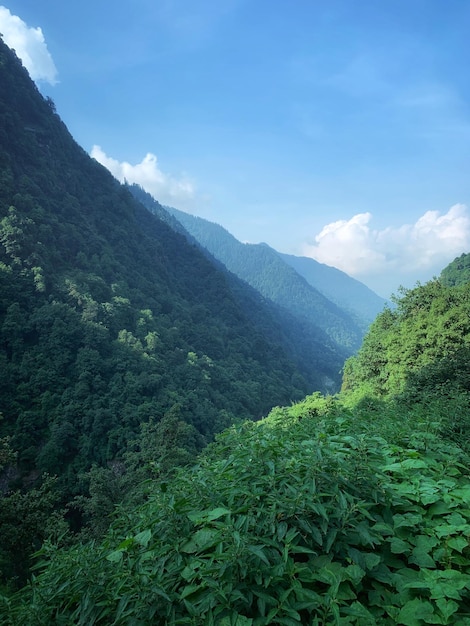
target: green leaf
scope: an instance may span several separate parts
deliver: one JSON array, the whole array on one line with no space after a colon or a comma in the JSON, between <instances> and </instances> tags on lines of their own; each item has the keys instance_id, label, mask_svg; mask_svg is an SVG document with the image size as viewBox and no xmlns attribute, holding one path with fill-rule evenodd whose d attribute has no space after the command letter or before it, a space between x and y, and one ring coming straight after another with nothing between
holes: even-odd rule
<instances>
[{"instance_id":1,"label":"green leaf","mask_svg":"<svg viewBox=\"0 0 470 626\"><path fill-rule=\"evenodd\" d=\"M408 543L401 539L397 537L393 537L390 541L391 552L395 554L397 554L408 553L411 549L410 545Z\"/></svg>"},{"instance_id":2,"label":"green leaf","mask_svg":"<svg viewBox=\"0 0 470 626\"><path fill-rule=\"evenodd\" d=\"M148 544L152 536L152 533L150 529L141 532L137 534L134 538L135 542L142 546L146 547Z\"/></svg>"},{"instance_id":3,"label":"green leaf","mask_svg":"<svg viewBox=\"0 0 470 626\"><path fill-rule=\"evenodd\" d=\"M420 567L434 568L435 564L434 560L429 554L439 541L435 537L431 537L427 535L419 535L413 539L415 540L416 546L412 551L409 562L417 565Z\"/></svg>"},{"instance_id":4,"label":"green leaf","mask_svg":"<svg viewBox=\"0 0 470 626\"><path fill-rule=\"evenodd\" d=\"M189 596L201 590L202 589L201 585L195 584L191 585L187 585L183 590L180 595L181 599L187 598Z\"/></svg>"},{"instance_id":5,"label":"green leaf","mask_svg":"<svg viewBox=\"0 0 470 626\"><path fill-rule=\"evenodd\" d=\"M450 508L448 503L447 503L442 500L438 500L431 505L428 509L428 514L432 516L443 515L447 514L451 512L451 508Z\"/></svg>"},{"instance_id":6,"label":"green leaf","mask_svg":"<svg viewBox=\"0 0 470 626\"><path fill-rule=\"evenodd\" d=\"M289 548L289 552L293 553L294 554L311 554L318 555L317 551L311 549L307 547L294 545Z\"/></svg>"},{"instance_id":7,"label":"green leaf","mask_svg":"<svg viewBox=\"0 0 470 626\"><path fill-rule=\"evenodd\" d=\"M381 561L381 557L379 554L369 553L364 553L363 555L365 566L367 570L370 570L376 567Z\"/></svg>"},{"instance_id":8,"label":"green leaf","mask_svg":"<svg viewBox=\"0 0 470 626\"><path fill-rule=\"evenodd\" d=\"M263 550L264 545L259 546L255 545L248 545L247 548L251 553L255 555L262 560L265 564L270 565L269 561L266 556Z\"/></svg>"},{"instance_id":9,"label":"green leaf","mask_svg":"<svg viewBox=\"0 0 470 626\"><path fill-rule=\"evenodd\" d=\"M345 568L345 572L348 578L354 585L358 585L365 575L365 571L358 565L350 565Z\"/></svg>"},{"instance_id":10,"label":"green leaf","mask_svg":"<svg viewBox=\"0 0 470 626\"><path fill-rule=\"evenodd\" d=\"M106 559L111 562L120 562L123 558L123 551L121 550L117 550L112 552L106 556Z\"/></svg>"},{"instance_id":11,"label":"green leaf","mask_svg":"<svg viewBox=\"0 0 470 626\"><path fill-rule=\"evenodd\" d=\"M288 527L286 522L281 522L278 524L277 531L277 537L279 541L283 541L282 540L286 534Z\"/></svg>"},{"instance_id":12,"label":"green leaf","mask_svg":"<svg viewBox=\"0 0 470 626\"><path fill-rule=\"evenodd\" d=\"M402 624L406 626L421 626L423 620L427 621L430 619L435 619L434 610L432 604L427 601L416 598L409 601L403 606L398 615L397 624ZM429 623L438 624L437 620Z\"/></svg>"},{"instance_id":13,"label":"green leaf","mask_svg":"<svg viewBox=\"0 0 470 626\"><path fill-rule=\"evenodd\" d=\"M425 461L418 459L406 459L404 461L383 466L383 471L394 472L405 470L414 469L424 469L428 467L428 465Z\"/></svg>"},{"instance_id":14,"label":"green leaf","mask_svg":"<svg viewBox=\"0 0 470 626\"><path fill-rule=\"evenodd\" d=\"M461 553L467 546L468 548L469 543L468 539L464 537L454 537L450 539L449 539L447 543L448 546L456 550Z\"/></svg>"},{"instance_id":15,"label":"green leaf","mask_svg":"<svg viewBox=\"0 0 470 626\"><path fill-rule=\"evenodd\" d=\"M129 537L122 541L117 548L119 550L125 550L132 545L133 545L135 540L134 537Z\"/></svg>"},{"instance_id":16,"label":"green leaf","mask_svg":"<svg viewBox=\"0 0 470 626\"><path fill-rule=\"evenodd\" d=\"M415 564L422 568L435 568L436 566L435 562L428 552L420 548L414 548L409 558L409 563Z\"/></svg>"},{"instance_id":17,"label":"green leaf","mask_svg":"<svg viewBox=\"0 0 470 626\"><path fill-rule=\"evenodd\" d=\"M207 512L207 519L208 521L212 521L218 519L223 516L226 515L230 514L230 510L227 509L222 507L219 507Z\"/></svg>"},{"instance_id":18,"label":"green leaf","mask_svg":"<svg viewBox=\"0 0 470 626\"><path fill-rule=\"evenodd\" d=\"M355 601L348 607L342 608L342 614L352 616L359 619L355 621L362 626L376 626L377 622L374 616L364 605L357 601Z\"/></svg>"},{"instance_id":19,"label":"green leaf","mask_svg":"<svg viewBox=\"0 0 470 626\"><path fill-rule=\"evenodd\" d=\"M336 539L338 532L339 531L335 528L331 528L328 533L326 538L325 547L324 549L326 553L329 553L332 546Z\"/></svg>"},{"instance_id":20,"label":"green leaf","mask_svg":"<svg viewBox=\"0 0 470 626\"><path fill-rule=\"evenodd\" d=\"M459 607L458 603L453 600L449 600L441 598L436 601L436 603L443 616L445 620L445 624L449 623L449 619L457 610L458 612Z\"/></svg>"},{"instance_id":21,"label":"green leaf","mask_svg":"<svg viewBox=\"0 0 470 626\"><path fill-rule=\"evenodd\" d=\"M224 515L230 514L230 510L223 507L218 507L212 510L198 511L192 511L187 514L188 518L193 522L197 524L201 524L208 521L213 521L220 518Z\"/></svg>"}]
</instances>

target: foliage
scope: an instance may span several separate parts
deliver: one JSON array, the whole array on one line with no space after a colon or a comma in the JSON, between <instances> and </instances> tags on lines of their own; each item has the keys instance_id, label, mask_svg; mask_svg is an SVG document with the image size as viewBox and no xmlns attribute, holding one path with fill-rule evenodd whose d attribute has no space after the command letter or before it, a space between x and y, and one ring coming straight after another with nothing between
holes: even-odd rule
<instances>
[{"instance_id":1,"label":"foliage","mask_svg":"<svg viewBox=\"0 0 470 626\"><path fill-rule=\"evenodd\" d=\"M108 467L94 466L79 478L80 490L84 495L77 496L70 505L71 515L79 513L79 524L75 524L82 528L80 535L81 540L91 537L101 539L116 514L116 507L130 509L145 501L149 489L150 481L164 481L174 474L176 468L186 466L193 463L197 454L207 443L194 427L182 420L179 412L181 407L175 406L158 422L153 421L142 423L138 437L130 441L121 460L110 463Z\"/></svg>"},{"instance_id":2,"label":"foliage","mask_svg":"<svg viewBox=\"0 0 470 626\"><path fill-rule=\"evenodd\" d=\"M265 333L269 313L259 298L255 315L248 315L247 307L233 290L225 274L177 232L151 214L99 164L88 156L74 141L49 102L42 97L12 51L0 42L0 337L0 409L5 417L0 426L0 437L9 436L12 449L17 452L19 484L43 473L57 474L66 499L75 495L77 477L95 464L105 467L125 454L128 442L138 436L141 423L159 420L178 403L182 420L193 427L206 440L235 420L261 417L275 404L301 399L310 388L286 343L273 339L278 329Z\"/></svg>"},{"instance_id":3,"label":"foliage","mask_svg":"<svg viewBox=\"0 0 470 626\"><path fill-rule=\"evenodd\" d=\"M262 298L240 282L233 285L226 272L162 220L151 214L98 163L77 145L58 116L51 100L43 98L14 53L0 40L0 299L0 411L4 417L0 424L0 506L6 510L13 502L25 502L42 488L41 475L57 476L57 511L63 511L74 532L85 523L99 535L104 531L120 496L132 499L131 492L149 468L145 446L141 446L141 424L148 424L153 437L156 425L178 406L177 447L155 445L153 461L163 477L171 461L181 465L217 433L236 420L261 418L275 404L294 402L322 384L322 372L307 381L280 324ZM27 532L19 531L25 543L17 552L25 573L32 545ZM12 526L0 519L0 545L14 545Z\"/></svg>"},{"instance_id":4,"label":"foliage","mask_svg":"<svg viewBox=\"0 0 470 626\"><path fill-rule=\"evenodd\" d=\"M457 448L442 441L426 423L414 423L412 432L397 421L379 420L375 411L345 409L339 402L315 396L289 409L274 409L270 417L257 424L247 423L224 432L201 456L197 467L179 472L173 480L155 485L150 499L139 508L117 519L101 544L87 544L62 551L49 544L41 550L37 577L28 588L6 602L10 624L232 624L405 624L467 624L470 601L469 547L470 525L468 458Z\"/></svg>"},{"instance_id":5,"label":"foliage","mask_svg":"<svg viewBox=\"0 0 470 626\"><path fill-rule=\"evenodd\" d=\"M303 325L302 339L306 347L315 352L319 350L319 344L323 344L322 357L323 362L313 361L316 368L324 368L331 360L331 366L336 365L336 370L340 369L345 357L359 347L363 334L363 324L358 324L356 318L334 303L306 280L274 250L265 244L244 244L238 241L219 225L167 206L170 215L179 221L194 239L226 266L228 270L253 287L265 297L292 315L297 323ZM140 188L134 185L129 188L137 198L152 211L160 215L163 208ZM299 342L299 337L294 335L293 340Z\"/></svg>"},{"instance_id":6,"label":"foliage","mask_svg":"<svg viewBox=\"0 0 470 626\"><path fill-rule=\"evenodd\" d=\"M288 407L278 406L261 422L241 420L261 416L267 408L297 400L308 387L298 365L301 353L286 348L290 334L258 296L219 268L163 219L157 219L75 145L51 104L42 98L13 54L0 42L0 275L0 488L0 584L0 622L9 626L173 624L260 626L277 625L470 624L469 321L470 286L438 280L401 292L394 309L387 309L375 320L358 354L346 363L341 396L324 398L318 393ZM13 593L27 578L34 550L34 575L26 586ZM197 454L218 431L222 432L192 464Z\"/></svg>"},{"instance_id":7,"label":"foliage","mask_svg":"<svg viewBox=\"0 0 470 626\"><path fill-rule=\"evenodd\" d=\"M410 378L416 375L425 368L437 367L440 361L454 358L461 349L470 345L470 282L459 287L447 287L437 279L410 290L401 290L401 298L396 298L396 306L395 310L387 309L376 318L356 356L349 358L345 365L342 390L348 395L354 393L358 396L370 394L382 397L389 397L404 391Z\"/></svg>"},{"instance_id":8,"label":"foliage","mask_svg":"<svg viewBox=\"0 0 470 626\"><path fill-rule=\"evenodd\" d=\"M451 262L447 267L443 269L440 275L440 281L447 286L457 286L470 282L470 254L462 254Z\"/></svg>"},{"instance_id":9,"label":"foliage","mask_svg":"<svg viewBox=\"0 0 470 626\"><path fill-rule=\"evenodd\" d=\"M363 284L337 268L326 265L317 261L310 257L289 255L279 253L282 259L291 266L313 286L329 299L351 315L359 327L363 329L365 333L378 314L382 311L387 301L375 293Z\"/></svg>"},{"instance_id":10,"label":"foliage","mask_svg":"<svg viewBox=\"0 0 470 626\"><path fill-rule=\"evenodd\" d=\"M0 545L0 582L5 583L12 588L23 585L27 579L32 554L39 549L46 538L53 538L57 541L61 537L67 533L67 526L63 519L63 515L58 506L60 502L60 492L57 487L57 480L48 476L44 476L41 485L23 494L18 490L7 493L1 498L0 517L0 527L2 531L2 541Z\"/></svg>"}]
</instances>

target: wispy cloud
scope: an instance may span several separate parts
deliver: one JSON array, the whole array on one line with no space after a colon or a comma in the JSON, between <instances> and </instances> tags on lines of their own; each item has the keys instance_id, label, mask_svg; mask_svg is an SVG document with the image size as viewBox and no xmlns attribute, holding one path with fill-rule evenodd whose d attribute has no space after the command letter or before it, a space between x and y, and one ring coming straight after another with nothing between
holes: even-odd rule
<instances>
[{"instance_id":1,"label":"wispy cloud","mask_svg":"<svg viewBox=\"0 0 470 626\"><path fill-rule=\"evenodd\" d=\"M412 278L416 281L425 273L438 274L448 262L461 253L470 250L470 216L467 207L461 204L456 204L443 214L438 211L427 211L415 223L379 230L371 228L370 224L373 218L371 213L360 213L347 220L341 220L327 224L314 239L314 243L306 243L302 253L323 263L334 266L359 279L367 282L379 276L385 282L390 282L392 288Z\"/></svg>"},{"instance_id":2,"label":"wispy cloud","mask_svg":"<svg viewBox=\"0 0 470 626\"><path fill-rule=\"evenodd\" d=\"M48 50L41 27L33 28L29 27L26 23L17 16L11 14L9 10L3 6L0 6L0 31L6 44L15 51L18 56L34 81L44 81L52 85L57 84L57 70L53 60Z\"/></svg>"},{"instance_id":3,"label":"wispy cloud","mask_svg":"<svg viewBox=\"0 0 470 626\"><path fill-rule=\"evenodd\" d=\"M140 163L133 165L125 161L121 162L111 157L107 156L100 146L94 145L90 154L94 158L104 166L121 182L136 183L142 187L162 204L174 206L178 208L184 207L195 194L195 189L193 183L185 177L177 178L165 173L160 169L157 158L153 153L147 153Z\"/></svg>"}]
</instances>

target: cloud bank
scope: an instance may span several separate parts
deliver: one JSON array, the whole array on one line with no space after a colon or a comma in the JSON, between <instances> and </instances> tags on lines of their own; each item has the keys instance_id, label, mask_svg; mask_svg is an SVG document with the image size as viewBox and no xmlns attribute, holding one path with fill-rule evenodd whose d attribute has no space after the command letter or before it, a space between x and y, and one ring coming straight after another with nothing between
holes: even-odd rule
<instances>
[{"instance_id":1,"label":"cloud bank","mask_svg":"<svg viewBox=\"0 0 470 626\"><path fill-rule=\"evenodd\" d=\"M193 184L185 178L177 179L161 171L158 164L157 157L151 153L147 153L141 162L133 165L125 161L121 162L108 156L98 145L94 145L91 151L91 156L104 166L121 182L136 183L143 188L162 204L180 207L186 205L188 200L193 199L195 192Z\"/></svg>"},{"instance_id":2,"label":"cloud bank","mask_svg":"<svg viewBox=\"0 0 470 626\"><path fill-rule=\"evenodd\" d=\"M467 207L462 204L455 204L444 215L437 211L427 211L413 224L405 224L399 227L390 227L380 230L371 228L372 213L360 213L347 220L341 220L327 224L315 238L313 243L304 244L303 254L323 263L336 267L355 277L383 293L388 288L395 291L398 285L430 278L435 274L439 274L445 265L457 256L470 250L470 216Z\"/></svg>"},{"instance_id":3,"label":"cloud bank","mask_svg":"<svg viewBox=\"0 0 470 626\"><path fill-rule=\"evenodd\" d=\"M57 70L53 60L47 48L41 28L29 28L26 23L17 16L11 14L9 10L3 6L0 6L0 33L2 34L4 42L11 48L15 50L17 55L20 59L34 81L45 81L52 85L57 84Z\"/></svg>"}]
</instances>

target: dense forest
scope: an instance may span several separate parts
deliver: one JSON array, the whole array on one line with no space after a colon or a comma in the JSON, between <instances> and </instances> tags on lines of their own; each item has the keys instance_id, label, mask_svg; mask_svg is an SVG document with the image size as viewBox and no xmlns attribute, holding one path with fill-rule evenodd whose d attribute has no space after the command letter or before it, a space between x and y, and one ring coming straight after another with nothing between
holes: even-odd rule
<instances>
[{"instance_id":1,"label":"dense forest","mask_svg":"<svg viewBox=\"0 0 470 626\"><path fill-rule=\"evenodd\" d=\"M393 311L383 311L371 328L360 351L346 363L343 391L333 397L314 394L288 407L275 407L266 418L255 423L246 421L227 429L192 462L163 478L156 475L138 488L146 491L144 500L124 502L100 540L71 540L70 545L58 545L56 540L47 540L36 554L35 580L3 602L6 624L200 624L256 626L307 624L406 625L443 624L470 625L470 486L468 316L464 309L470 290L469 283L447 288L438 279L400 294ZM381 359L375 376L363 369ZM388 372L389 386L384 386L380 371ZM420 360L408 361L408 354L420 354Z\"/></svg>"},{"instance_id":2,"label":"dense forest","mask_svg":"<svg viewBox=\"0 0 470 626\"><path fill-rule=\"evenodd\" d=\"M257 244L244 244L237 240L220 225L167 206L167 211L180 222L195 239L233 272L261 292L264 296L286 307L299 318L307 318L314 328L324 330L339 347L351 350L358 347L365 331L387 302L363 284L337 269L318 262L314 259L279 253L265 243ZM130 189L149 209L161 215L153 200L137 186L133 184Z\"/></svg>"},{"instance_id":3,"label":"dense forest","mask_svg":"<svg viewBox=\"0 0 470 626\"><path fill-rule=\"evenodd\" d=\"M304 378L317 389L332 392L340 381L340 372L344 362L359 346L365 329L372 320L361 319L358 324L356 318L343 311L312 287L298 274L282 261L277 253L266 245L251 246L247 248L220 226L162 205L138 185L128 185L128 189L140 202L177 232L183 234L190 243L199 247L204 254L225 273L227 280L239 300L250 287L263 297L264 307L270 310L272 317L282 330L284 346L293 357ZM381 311L385 302L376 296ZM269 325L264 330L269 337Z\"/></svg>"},{"instance_id":4,"label":"dense forest","mask_svg":"<svg viewBox=\"0 0 470 626\"><path fill-rule=\"evenodd\" d=\"M230 270L257 290L264 296L287 310L296 317L297 321L307 323L311 333L325 334L335 346L339 354L349 356L359 347L363 336L363 330L372 320L346 310L321 293L315 286L300 274L273 249L266 244L243 244L219 225L170 207L166 209L188 230L191 235ZM380 312L385 302L364 287L362 298L372 300L376 306L375 313ZM140 192L139 199L152 210L152 202ZM334 290L338 293L345 287L343 282ZM136 193L135 186L131 190ZM350 278L349 283L355 282Z\"/></svg>"},{"instance_id":5,"label":"dense forest","mask_svg":"<svg viewBox=\"0 0 470 626\"><path fill-rule=\"evenodd\" d=\"M470 580L469 309L468 254L457 259L433 281L398 293L393 306L378 314L357 352L345 362L341 389L326 396L320 393L334 361L314 377L296 350L289 350L290 317L217 263L164 216L154 215L77 146L56 113L53 103L41 96L14 54L0 42L0 445L0 622L7 626L188 624L214 626L433 624L470 625ZM322 352L311 356L320 366Z\"/></svg>"},{"instance_id":6,"label":"dense forest","mask_svg":"<svg viewBox=\"0 0 470 626\"><path fill-rule=\"evenodd\" d=\"M97 528L92 501L99 484L112 486L106 495L109 511L142 476L144 466L156 448L165 448L162 470L170 457L177 459L200 450L216 433L238 420L260 418L275 404L297 401L310 391L339 383L340 359L306 370L288 341L294 325L287 328L262 296L208 259L200 249L146 209L100 165L77 145L56 113L53 101L43 98L12 51L0 42L0 415L1 465L0 556L1 580L21 585L28 567L28 553L43 540L58 514L65 526L77 532ZM315 352L328 354L328 346L319 343Z\"/></svg>"}]
</instances>

